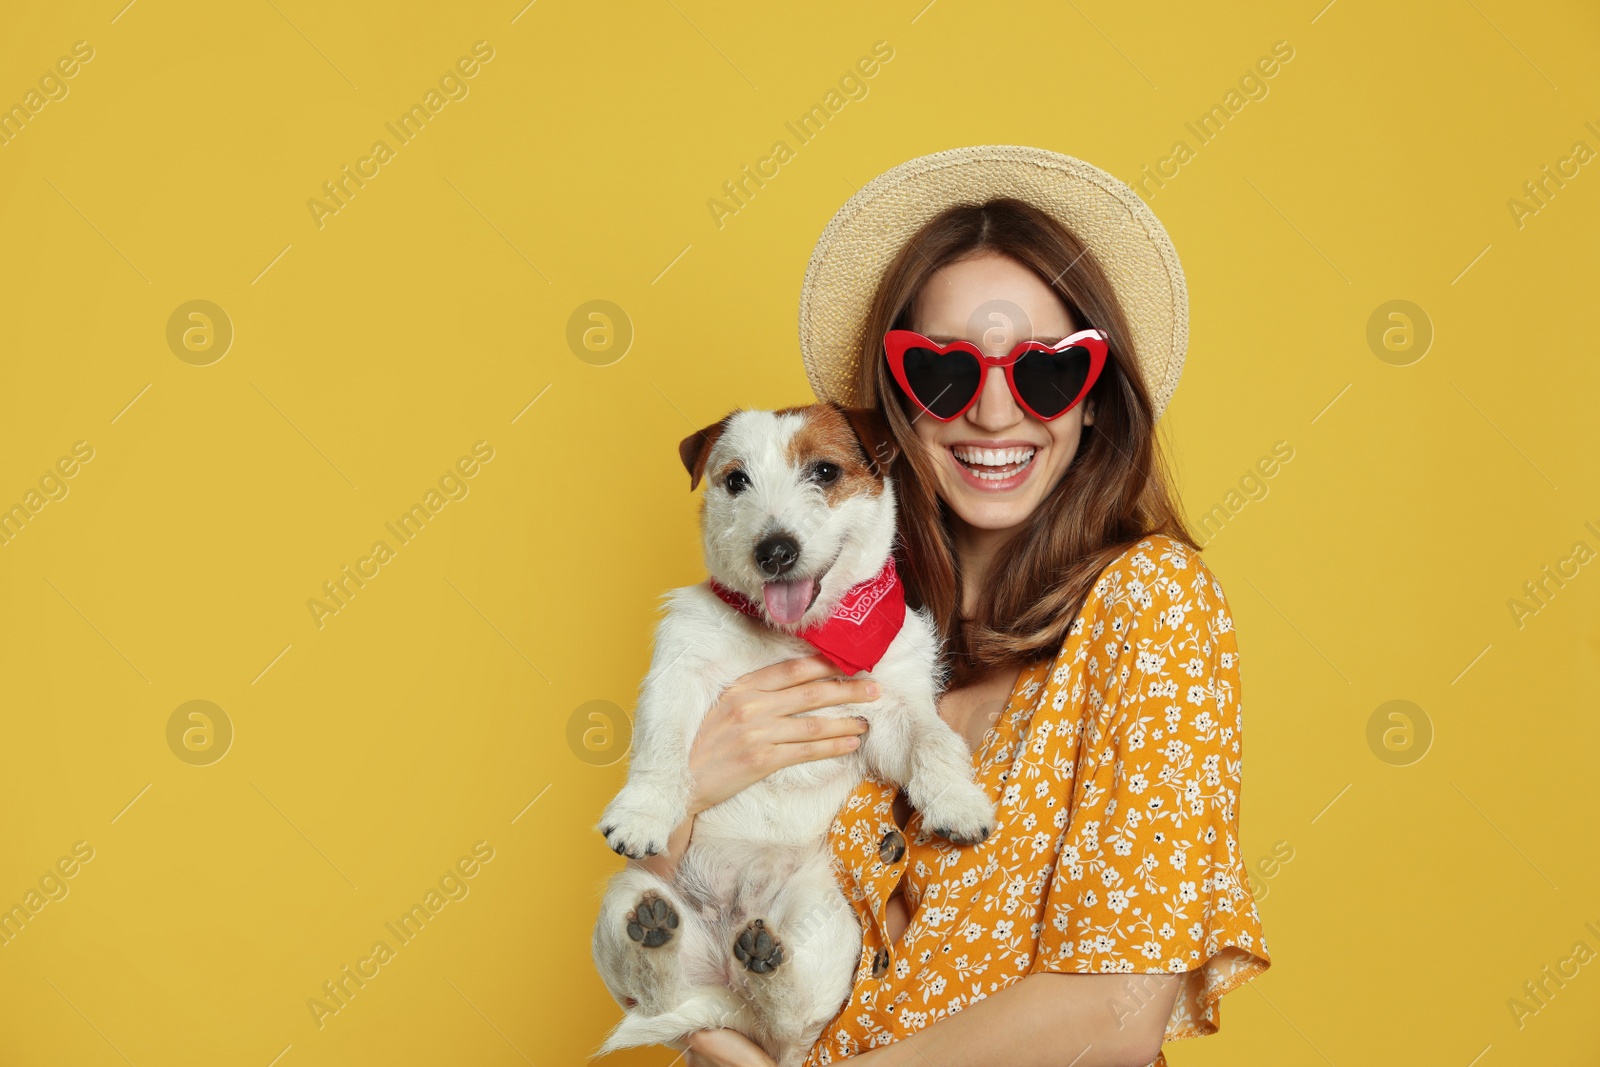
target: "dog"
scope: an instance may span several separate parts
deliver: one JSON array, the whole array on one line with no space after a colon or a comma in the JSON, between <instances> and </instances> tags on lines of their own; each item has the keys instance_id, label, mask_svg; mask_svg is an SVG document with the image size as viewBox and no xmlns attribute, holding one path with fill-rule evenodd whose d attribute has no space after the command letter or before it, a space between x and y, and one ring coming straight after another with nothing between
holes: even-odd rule
<instances>
[{"instance_id":1,"label":"dog","mask_svg":"<svg viewBox=\"0 0 1600 1067\"><path fill-rule=\"evenodd\" d=\"M868 771L901 787L928 827L957 844L979 843L994 829L994 807L974 778L968 746L936 713L942 679L937 628L925 611L907 610L893 565L896 491L886 472L896 453L879 414L821 404L778 411L739 410L681 442L680 454L694 488L705 479L701 538L710 582L672 591L656 634L652 665L641 688L628 779L596 826L615 851L632 859L658 854L687 814L690 746L705 715L728 684L751 671L822 650L847 675L867 666L882 692L877 700L807 714L865 717L870 727L857 750L783 768L696 816L690 843L670 882L633 863L612 877L604 894L591 945L597 969L625 1013L600 1052L653 1043L677 1047L695 1029L730 1027L761 1044L781 1067L798 1065L847 997L861 952L861 930L833 875L826 835L841 804Z\"/></svg>"}]
</instances>

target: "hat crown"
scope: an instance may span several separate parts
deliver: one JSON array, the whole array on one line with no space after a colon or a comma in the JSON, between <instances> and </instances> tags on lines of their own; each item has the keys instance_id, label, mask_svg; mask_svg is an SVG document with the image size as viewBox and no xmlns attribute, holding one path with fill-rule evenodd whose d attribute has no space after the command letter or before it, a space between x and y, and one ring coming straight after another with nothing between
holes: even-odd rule
<instances>
[{"instance_id":1,"label":"hat crown","mask_svg":"<svg viewBox=\"0 0 1600 1067\"><path fill-rule=\"evenodd\" d=\"M885 271L906 244L926 223L950 207L1008 197L1028 202L1056 218L1086 245L1105 274L1124 313L1156 417L1163 413L1181 375L1188 338L1188 292L1176 250L1159 220L1132 188L1099 168L1071 156L1027 146L991 145L951 149L912 159L876 177L854 195L834 215L815 246L803 281L799 312L800 343L808 377L818 399L854 405L866 315Z\"/></svg>"}]
</instances>

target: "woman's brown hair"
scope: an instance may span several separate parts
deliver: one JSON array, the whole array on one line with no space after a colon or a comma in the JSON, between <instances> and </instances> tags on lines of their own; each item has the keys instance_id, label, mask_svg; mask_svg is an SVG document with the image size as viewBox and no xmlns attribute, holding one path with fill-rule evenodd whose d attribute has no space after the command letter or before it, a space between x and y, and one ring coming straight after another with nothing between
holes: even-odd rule
<instances>
[{"instance_id":1,"label":"woman's brown hair","mask_svg":"<svg viewBox=\"0 0 1600 1067\"><path fill-rule=\"evenodd\" d=\"M954 687L991 668L1024 666L1056 652L1102 569L1129 546L1151 534L1165 534L1198 549L1175 502L1169 471L1156 434L1156 418L1123 311L1098 262L1078 238L1050 215L1021 200L1001 198L949 208L921 227L888 267L869 306L856 393L861 403L880 408L911 475L898 469L900 560L911 601L931 611L943 635ZM961 572L953 547L949 510L937 496L934 463L913 429L909 405L890 374L881 343L888 329L910 328L914 301L926 282L940 267L982 253L1002 253L1035 272L1067 306L1079 329L1094 327L1107 332L1109 353L1105 368L1089 395L1094 423L1085 426L1076 454L1059 482L994 560L969 617L961 614Z\"/></svg>"}]
</instances>

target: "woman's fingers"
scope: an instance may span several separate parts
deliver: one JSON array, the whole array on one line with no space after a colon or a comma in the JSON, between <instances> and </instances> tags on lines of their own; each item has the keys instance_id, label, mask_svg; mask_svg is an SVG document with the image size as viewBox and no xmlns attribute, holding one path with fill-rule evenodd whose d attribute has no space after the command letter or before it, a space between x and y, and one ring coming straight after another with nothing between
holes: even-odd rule
<instances>
[{"instance_id":1,"label":"woman's fingers","mask_svg":"<svg viewBox=\"0 0 1600 1067\"><path fill-rule=\"evenodd\" d=\"M881 695L879 684L868 677L840 678L836 667L822 656L812 656L785 661L751 673L737 680L725 696L732 700L728 707L736 710L736 717L749 718L790 716L846 704L871 702Z\"/></svg>"},{"instance_id":2,"label":"woman's fingers","mask_svg":"<svg viewBox=\"0 0 1600 1067\"><path fill-rule=\"evenodd\" d=\"M686 1043L686 1063L692 1067L775 1067L773 1061L747 1037L731 1029L700 1030L690 1035Z\"/></svg>"},{"instance_id":3,"label":"woman's fingers","mask_svg":"<svg viewBox=\"0 0 1600 1067\"><path fill-rule=\"evenodd\" d=\"M774 727L772 737L773 742L782 745L822 740L863 734L869 729L865 719L853 716L818 716L796 715L781 719Z\"/></svg>"},{"instance_id":4,"label":"woman's fingers","mask_svg":"<svg viewBox=\"0 0 1600 1067\"><path fill-rule=\"evenodd\" d=\"M877 699L881 692L878 683L868 678L836 679L809 682L762 697L762 702L773 715L786 716L853 703L867 703Z\"/></svg>"},{"instance_id":5,"label":"woman's fingers","mask_svg":"<svg viewBox=\"0 0 1600 1067\"><path fill-rule=\"evenodd\" d=\"M728 711L733 722L743 722L748 736L760 746L751 753L765 774L780 767L838 756L856 749L867 728L865 720L852 716L819 716L802 714L843 705L872 702L882 694L879 684L868 677L840 678L836 667L823 656L811 656L784 661L746 675L734 685L740 689Z\"/></svg>"},{"instance_id":6,"label":"woman's fingers","mask_svg":"<svg viewBox=\"0 0 1600 1067\"><path fill-rule=\"evenodd\" d=\"M777 761L774 769L799 763L829 758L845 754L857 748L861 740L858 732L822 739L775 745Z\"/></svg>"},{"instance_id":7,"label":"woman's fingers","mask_svg":"<svg viewBox=\"0 0 1600 1067\"><path fill-rule=\"evenodd\" d=\"M868 728L867 720L854 716L824 716L796 714L779 719L774 732L774 754L779 767L840 756L858 748Z\"/></svg>"},{"instance_id":8,"label":"woman's fingers","mask_svg":"<svg viewBox=\"0 0 1600 1067\"><path fill-rule=\"evenodd\" d=\"M756 690L770 692L785 690L804 683L839 676L839 669L823 656L814 655L783 661L750 673L735 681L734 685Z\"/></svg>"}]
</instances>

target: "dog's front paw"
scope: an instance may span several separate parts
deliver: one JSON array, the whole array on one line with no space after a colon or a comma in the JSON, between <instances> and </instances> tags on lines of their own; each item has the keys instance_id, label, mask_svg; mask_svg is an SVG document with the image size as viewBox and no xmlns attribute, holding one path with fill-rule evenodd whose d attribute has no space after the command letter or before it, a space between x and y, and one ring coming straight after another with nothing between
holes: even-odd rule
<instances>
[{"instance_id":1,"label":"dog's front paw","mask_svg":"<svg viewBox=\"0 0 1600 1067\"><path fill-rule=\"evenodd\" d=\"M992 833L995 825L994 807L982 788L971 782L960 782L942 791L921 808L923 824L933 829L935 833L959 845L975 844L983 841Z\"/></svg>"},{"instance_id":2,"label":"dog's front paw","mask_svg":"<svg viewBox=\"0 0 1600 1067\"><path fill-rule=\"evenodd\" d=\"M614 852L632 859L639 859L659 854L665 850L671 833L682 819L654 790L636 790L625 788L605 811L599 828Z\"/></svg>"}]
</instances>

